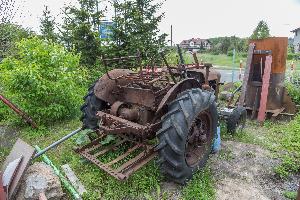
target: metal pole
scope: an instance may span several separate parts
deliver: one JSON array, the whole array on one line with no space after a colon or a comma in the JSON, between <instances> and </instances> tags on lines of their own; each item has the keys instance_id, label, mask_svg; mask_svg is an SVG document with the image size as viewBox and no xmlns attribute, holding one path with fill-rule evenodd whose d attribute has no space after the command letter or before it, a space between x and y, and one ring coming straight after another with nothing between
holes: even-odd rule
<instances>
[{"instance_id":1,"label":"metal pole","mask_svg":"<svg viewBox=\"0 0 300 200\"><path fill-rule=\"evenodd\" d=\"M171 48L173 45L173 26L171 24Z\"/></svg>"},{"instance_id":2,"label":"metal pole","mask_svg":"<svg viewBox=\"0 0 300 200\"><path fill-rule=\"evenodd\" d=\"M21 110L14 104L7 99L7 98L0 94L0 100L14 111L24 119L27 123L32 124L30 125L34 128L38 128L36 123L24 112Z\"/></svg>"},{"instance_id":3,"label":"metal pole","mask_svg":"<svg viewBox=\"0 0 300 200\"><path fill-rule=\"evenodd\" d=\"M235 57L236 51L237 50L233 49L233 58L232 71L232 82L234 82L234 71Z\"/></svg>"},{"instance_id":4,"label":"metal pole","mask_svg":"<svg viewBox=\"0 0 300 200\"><path fill-rule=\"evenodd\" d=\"M70 133L59 140L55 142L49 146L35 154L36 155L32 158L34 159L40 156L49 150L55 147L69 138L76 134L82 130L82 128L78 128L78 129Z\"/></svg>"},{"instance_id":5,"label":"metal pole","mask_svg":"<svg viewBox=\"0 0 300 200\"><path fill-rule=\"evenodd\" d=\"M74 199L78 200L76 199L81 199L81 198L77 191L76 190L68 181L62 174L59 170L46 155L43 155L42 157L45 163L51 167L56 175L58 176L67 190L71 193L74 198ZM42 151L41 150L38 146L35 146L35 148L37 151L38 152Z\"/></svg>"}]
</instances>

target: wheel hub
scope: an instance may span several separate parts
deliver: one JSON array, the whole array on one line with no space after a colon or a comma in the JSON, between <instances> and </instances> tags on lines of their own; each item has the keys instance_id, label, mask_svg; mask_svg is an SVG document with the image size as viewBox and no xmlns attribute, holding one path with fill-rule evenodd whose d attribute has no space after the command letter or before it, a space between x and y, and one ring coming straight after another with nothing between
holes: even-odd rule
<instances>
[{"instance_id":1,"label":"wheel hub","mask_svg":"<svg viewBox=\"0 0 300 200\"><path fill-rule=\"evenodd\" d=\"M190 166L194 166L197 165L204 155L207 150L207 148L210 148L210 144L213 137L212 136L212 125L211 120L212 122L210 115L206 112L201 112L197 117L192 124L189 133L187 140L186 147L186 153L185 155L187 164Z\"/></svg>"}]
</instances>

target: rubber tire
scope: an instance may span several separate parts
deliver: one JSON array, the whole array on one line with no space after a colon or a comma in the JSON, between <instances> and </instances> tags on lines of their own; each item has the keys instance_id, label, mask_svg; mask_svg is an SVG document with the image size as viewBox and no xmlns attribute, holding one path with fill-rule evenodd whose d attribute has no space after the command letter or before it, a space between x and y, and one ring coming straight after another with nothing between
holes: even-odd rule
<instances>
[{"instance_id":1,"label":"rubber tire","mask_svg":"<svg viewBox=\"0 0 300 200\"><path fill-rule=\"evenodd\" d=\"M237 127L239 122L242 117L246 119L245 120L243 123L242 130L245 126L245 122L247 117L247 112L245 108L241 106L237 106L239 107L234 108L233 112L228 116L227 123L227 132L233 134L235 134L237 131Z\"/></svg>"},{"instance_id":2,"label":"rubber tire","mask_svg":"<svg viewBox=\"0 0 300 200\"><path fill-rule=\"evenodd\" d=\"M159 140L159 143L156 148L158 152L158 163L160 166L161 172L170 180L180 184L185 184L192 176L197 169L204 167L211 152L214 139L217 134L217 129L218 117L214 94L210 92L199 89L193 89L182 92L176 99L168 107L169 112L162 117L162 127L156 134ZM207 110L211 115L212 131L213 137L209 144L210 146L204 154L203 158L199 162L198 164L192 167L187 164L185 157L185 148L190 128L194 120L201 112Z\"/></svg>"},{"instance_id":3,"label":"rubber tire","mask_svg":"<svg viewBox=\"0 0 300 200\"><path fill-rule=\"evenodd\" d=\"M81 106L82 115L81 120L83 124L83 128L86 129L90 129L94 130L100 127L98 125L98 120L96 116L96 112L99 111L103 110L105 108L106 104L105 102L95 96L94 92L95 82L88 90L88 94L82 99L86 102Z\"/></svg>"}]
</instances>

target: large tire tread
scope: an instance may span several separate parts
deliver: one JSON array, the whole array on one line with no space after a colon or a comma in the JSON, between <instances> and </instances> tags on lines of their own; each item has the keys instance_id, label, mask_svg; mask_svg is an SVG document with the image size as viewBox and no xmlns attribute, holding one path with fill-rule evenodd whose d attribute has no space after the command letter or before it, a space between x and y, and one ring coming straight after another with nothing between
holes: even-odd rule
<instances>
[{"instance_id":1,"label":"large tire tread","mask_svg":"<svg viewBox=\"0 0 300 200\"><path fill-rule=\"evenodd\" d=\"M162 127L156 134L159 140L159 143L156 148L158 152L159 156L158 162L160 166L162 174L163 174L169 179L180 184L184 184L191 178L193 174L199 167L203 167L207 160L210 153L210 148L205 154L197 167L193 168L187 165L185 158L185 145L190 127L196 116L201 112L207 110L213 110L213 128L214 136L216 133L217 116L216 105L214 101L215 97L212 93L198 89L192 89L183 92L177 96L179 97L169 104L169 112L162 117L163 123Z\"/></svg>"},{"instance_id":2,"label":"large tire tread","mask_svg":"<svg viewBox=\"0 0 300 200\"><path fill-rule=\"evenodd\" d=\"M83 124L83 128L90 129L92 129L93 130L98 128L98 120L96 116L96 112L104 109L105 107L105 102L95 96L94 91L95 83L90 87L89 88L88 93L87 95L83 97L84 103L81 107L80 110L82 111L82 115L80 119L81 120Z\"/></svg>"}]
</instances>

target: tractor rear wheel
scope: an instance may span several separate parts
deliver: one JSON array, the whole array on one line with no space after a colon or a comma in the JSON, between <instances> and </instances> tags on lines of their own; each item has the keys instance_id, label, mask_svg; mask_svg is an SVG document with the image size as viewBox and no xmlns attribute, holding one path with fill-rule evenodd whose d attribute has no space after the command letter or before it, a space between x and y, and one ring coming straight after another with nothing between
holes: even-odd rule
<instances>
[{"instance_id":1,"label":"tractor rear wheel","mask_svg":"<svg viewBox=\"0 0 300 200\"><path fill-rule=\"evenodd\" d=\"M190 89L179 94L176 100L169 105L169 111L162 119L163 122L161 130L156 133L159 140L159 143L156 148L158 151L159 157L158 162L161 168L162 173L169 179L180 184L185 184L192 176L196 170L203 167L206 163L212 148L213 141L217 133L217 127L218 115L215 100L215 96L211 93L207 91L203 91L200 89Z\"/></svg>"},{"instance_id":2,"label":"tractor rear wheel","mask_svg":"<svg viewBox=\"0 0 300 200\"><path fill-rule=\"evenodd\" d=\"M90 129L94 130L98 128L98 120L96 116L97 111L100 111L104 109L106 105L106 103L100 99L95 96L94 91L95 82L88 90L88 94L82 99L86 102L81 106L82 115L81 120L83 123L83 128Z\"/></svg>"}]
</instances>

